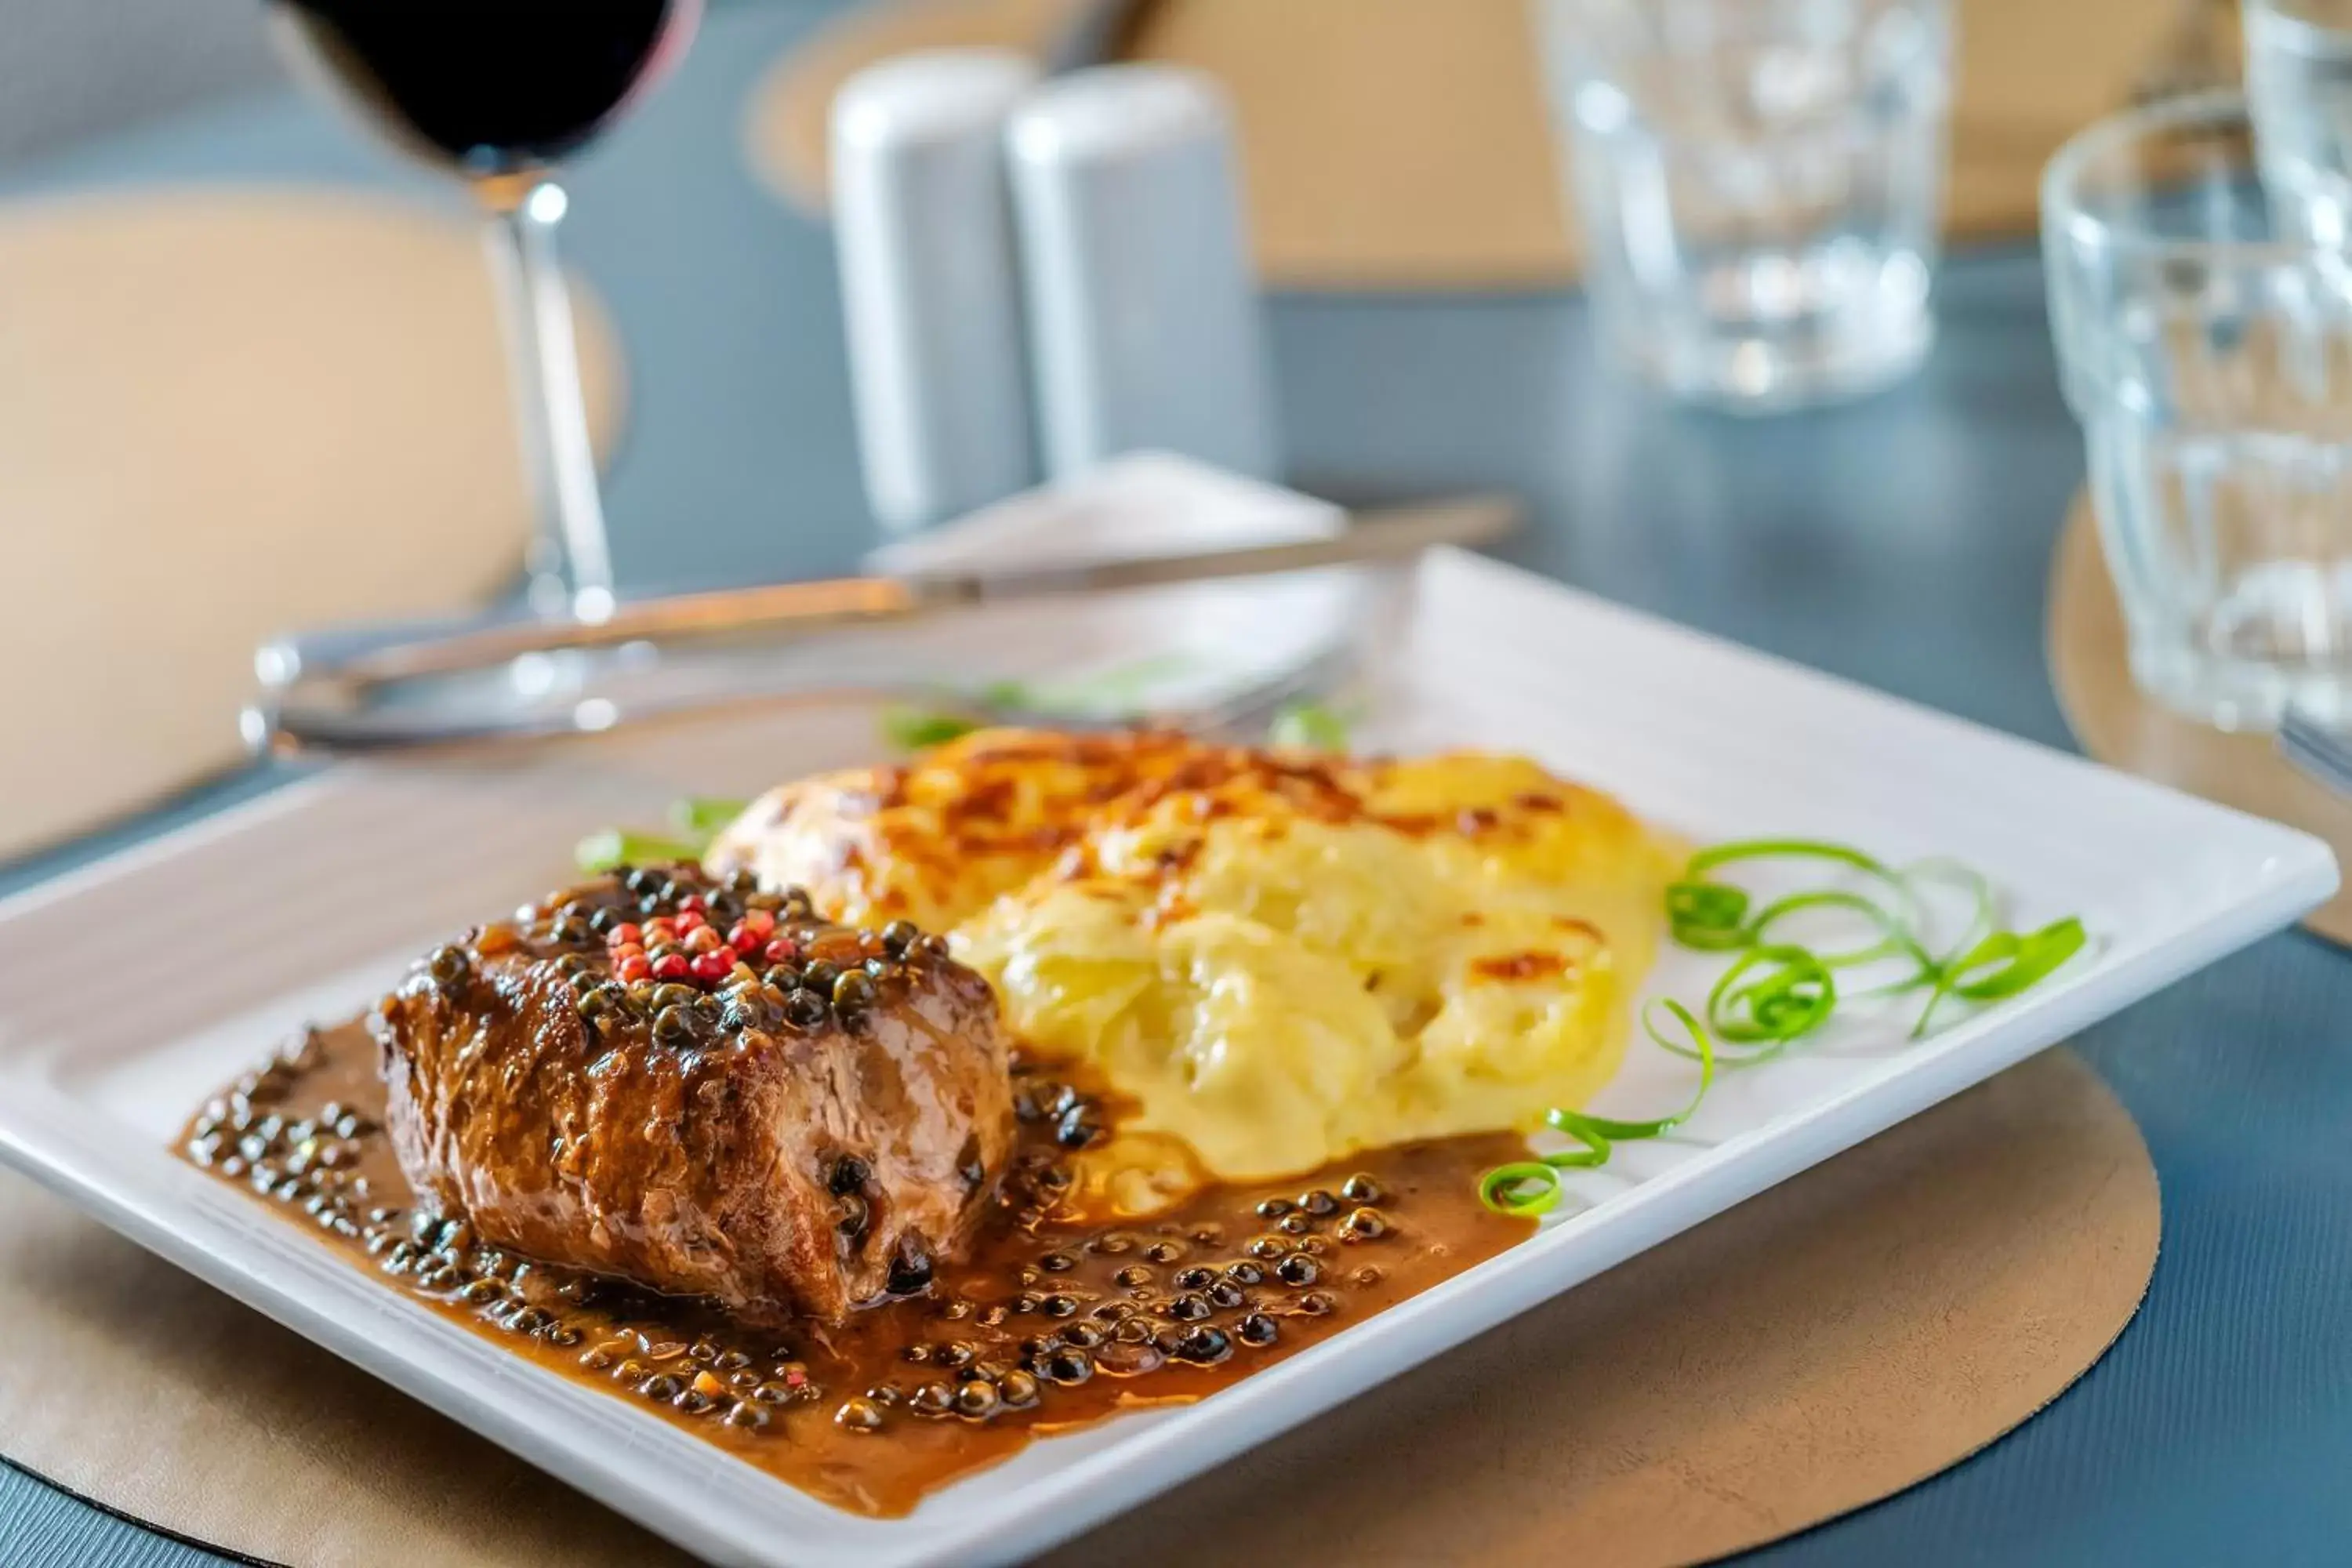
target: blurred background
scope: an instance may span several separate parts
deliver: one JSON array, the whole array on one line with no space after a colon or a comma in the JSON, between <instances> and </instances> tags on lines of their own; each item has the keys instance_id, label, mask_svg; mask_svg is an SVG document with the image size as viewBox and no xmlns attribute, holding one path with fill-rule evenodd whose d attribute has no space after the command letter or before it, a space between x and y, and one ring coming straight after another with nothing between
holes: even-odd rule
<instances>
[{"instance_id":1,"label":"blurred background","mask_svg":"<svg viewBox=\"0 0 2352 1568\"><path fill-rule=\"evenodd\" d=\"M2351 668L2352 583L2313 542L2343 502L2333 349L2347 322L2323 233L2297 231L2314 263L2248 274L2235 246L2283 210L2335 222L2336 0L2267 0L2273 156L2254 178L2242 108L2164 115L2242 79L2238 6L2207 0L713 0L710 5L373 9L337 0L5 0L0 173L0 494L43 591L0 653L82 638L93 657L9 702L16 732L53 736L0 804L0 854L40 848L238 766L255 646L281 631L509 604L592 623L622 597L847 573L895 538L894 571L933 558L904 542L1030 488L1154 448L1349 506L1497 489L1526 500L1533 522L1501 552L1551 575L1971 712L1994 663L2056 732L2034 635L1982 638L1985 605L2031 617L2051 539L2086 477L2126 625L2105 634L2133 689L2217 732L2267 731L2298 696L2332 724ZM545 46L605 26L651 30L612 91L542 142L509 113L551 83L604 90ZM2123 140L2063 183L2070 240L2042 254L2045 170L2094 122ZM2267 404L2230 403L2252 354L2301 342ZM2138 228L2180 263L2158 279L2106 269ZM2168 229L2149 193L2193 165L2202 181ZM428 97L453 82L479 123L434 126ZM1841 616L1907 635L1864 662ZM2244 437L2292 427L2294 457Z\"/></svg>"},{"instance_id":2,"label":"blurred background","mask_svg":"<svg viewBox=\"0 0 2352 1568\"><path fill-rule=\"evenodd\" d=\"M87 656L0 700L10 732L40 736L0 799L0 856L41 850L241 767L257 644L284 631L508 605L591 622L622 596L919 564L940 523L1132 451L1159 449L1347 506L1500 489L1526 502L1531 523L1499 551L1545 574L1983 717L1991 673L2049 735L2056 718L2030 626L1986 637L1985 617L2032 618L2039 565L2085 473L2083 437L2063 405L2036 239L2044 165L2083 127L2238 79L2236 8L2204 0L735 0L567 10L535 0L387 10L335 0L6 0L0 176L0 500L37 592L0 641L14 660L69 642ZM2310 560L2281 575L2267 545L2245 551L2250 596L2159 569L2125 585L2142 684L2208 724L2266 729L2299 667L2336 690L2336 588ZM542 145L508 112L575 69L544 46L642 13L647 47L609 93ZM2236 539L2252 489L2224 489L2194 527ZM486 118L436 128L425 98L449 83ZM2134 405L2074 379L2077 416ZM2102 520L2161 538L2174 511Z\"/></svg>"},{"instance_id":3,"label":"blurred background","mask_svg":"<svg viewBox=\"0 0 2352 1568\"><path fill-rule=\"evenodd\" d=\"M20 158L214 100L256 89L282 79L282 69L270 56L252 6L231 0L7 0L0 7L0 25L12 43L0 60L0 157Z\"/></svg>"}]
</instances>

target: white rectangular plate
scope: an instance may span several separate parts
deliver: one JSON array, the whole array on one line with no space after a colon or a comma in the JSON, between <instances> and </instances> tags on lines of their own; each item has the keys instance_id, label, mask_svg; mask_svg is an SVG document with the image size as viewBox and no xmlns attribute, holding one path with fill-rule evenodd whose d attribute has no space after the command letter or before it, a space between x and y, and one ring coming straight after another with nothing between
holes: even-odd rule
<instances>
[{"instance_id":1,"label":"white rectangular plate","mask_svg":"<svg viewBox=\"0 0 2352 1568\"><path fill-rule=\"evenodd\" d=\"M1565 1212L1524 1245L1190 1408L1130 1416L1048 1441L939 1494L904 1521L861 1520L814 1501L626 1403L531 1367L352 1268L298 1231L165 1152L189 1108L299 1023L352 1014L435 939L564 879L570 843L600 823L655 819L671 795L734 793L876 753L872 715L848 710L671 726L562 747L341 768L0 904L0 1154L129 1236L691 1550L721 1563L888 1565L1010 1560L1035 1552L1561 1291L2021 1059L2298 916L2335 889L2337 869L2319 841L1639 616L1489 562L1445 553L1421 566L1382 666L1370 743L1396 749L1468 744L1528 752L1700 842L1769 834L1835 837L1894 860L1955 855L2010 892L2014 924L2081 915L2093 948L2029 995L1911 1043L1893 1016L1848 1025L1820 1045L1728 1076L1683 1136L1625 1149L1608 1169L1578 1177ZM1230 649L1238 630L1193 595L1019 619L973 617L892 645L971 675L1065 668L1208 637ZM1601 1108L1654 1114L1688 1095L1690 1065L1638 1045ZM141 984L114 990L89 971L87 932L141 931ZM1671 953L1651 982L1655 995L1698 996L1720 962Z\"/></svg>"}]
</instances>

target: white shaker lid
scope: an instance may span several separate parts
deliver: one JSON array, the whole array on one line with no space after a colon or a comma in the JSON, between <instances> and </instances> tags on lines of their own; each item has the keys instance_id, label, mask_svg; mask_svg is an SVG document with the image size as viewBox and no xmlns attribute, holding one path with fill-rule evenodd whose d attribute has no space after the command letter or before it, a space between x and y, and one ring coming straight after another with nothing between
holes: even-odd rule
<instances>
[{"instance_id":1,"label":"white shaker lid","mask_svg":"<svg viewBox=\"0 0 2352 1568\"><path fill-rule=\"evenodd\" d=\"M1204 72L1149 63L1080 70L1045 84L1013 120L1009 133L1015 156L1040 163L1066 164L1117 158L1228 132L1232 115L1222 88Z\"/></svg>"},{"instance_id":2,"label":"white shaker lid","mask_svg":"<svg viewBox=\"0 0 2352 1568\"><path fill-rule=\"evenodd\" d=\"M836 145L862 148L956 140L979 132L994 133L1013 108L1037 81L1037 67L1027 57L1005 48L961 48L919 51L895 57L857 72L841 86L831 107L831 132Z\"/></svg>"}]
</instances>

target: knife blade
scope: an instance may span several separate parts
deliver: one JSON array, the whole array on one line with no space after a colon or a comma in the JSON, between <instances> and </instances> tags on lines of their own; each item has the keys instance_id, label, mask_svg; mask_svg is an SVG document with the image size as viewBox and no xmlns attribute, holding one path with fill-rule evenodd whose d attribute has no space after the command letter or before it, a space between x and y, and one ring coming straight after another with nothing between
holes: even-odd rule
<instances>
[{"instance_id":1,"label":"knife blade","mask_svg":"<svg viewBox=\"0 0 2352 1568\"><path fill-rule=\"evenodd\" d=\"M960 609L1108 592L1404 560L1441 546L1467 547L1494 542L1516 529L1524 510L1515 497L1483 494L1354 516L1348 530L1323 539L1099 562L796 582L625 601L599 621L552 621L516 616L282 637L257 654L256 669L266 693L281 694L306 681L332 680L359 692L372 686L483 669L529 654L782 633L807 633L849 626L908 620Z\"/></svg>"}]
</instances>

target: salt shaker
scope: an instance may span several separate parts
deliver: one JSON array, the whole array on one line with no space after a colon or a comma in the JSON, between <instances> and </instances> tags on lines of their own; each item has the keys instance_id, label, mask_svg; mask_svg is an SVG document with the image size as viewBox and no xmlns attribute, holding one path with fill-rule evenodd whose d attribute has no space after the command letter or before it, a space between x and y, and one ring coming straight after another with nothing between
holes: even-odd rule
<instances>
[{"instance_id":1,"label":"salt shaker","mask_svg":"<svg viewBox=\"0 0 2352 1568\"><path fill-rule=\"evenodd\" d=\"M854 401L868 502L884 528L903 532L1024 489L1035 480L1018 272L1004 163L1003 133L1008 114L1039 78L1034 64L1010 50L971 48L917 52L892 58L852 76L835 94L830 121L831 183Z\"/></svg>"},{"instance_id":2,"label":"salt shaker","mask_svg":"<svg viewBox=\"0 0 2352 1568\"><path fill-rule=\"evenodd\" d=\"M1147 63L1095 67L1056 79L1030 96L1014 113L1006 132L1024 268L1041 443L1049 474L1065 478L1126 451L1171 450L1250 476L1271 479L1279 468L1258 301L1246 244L1232 113L1221 90L1201 73Z\"/></svg>"}]
</instances>

